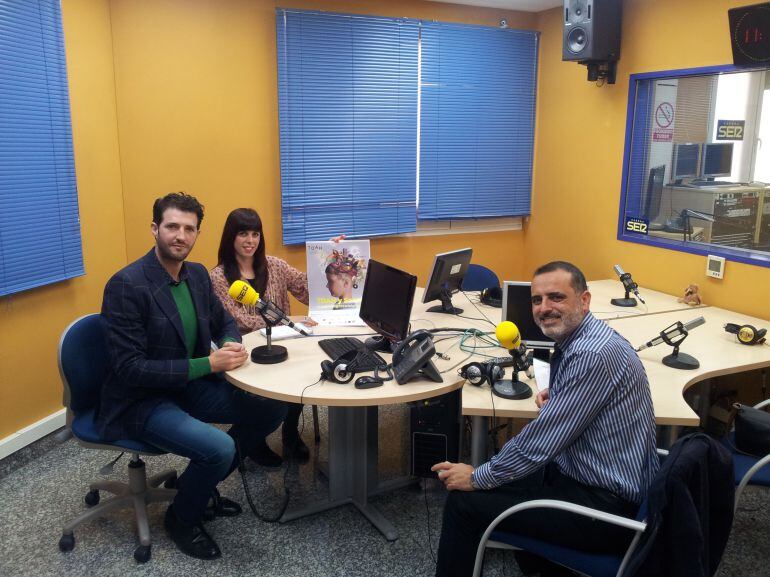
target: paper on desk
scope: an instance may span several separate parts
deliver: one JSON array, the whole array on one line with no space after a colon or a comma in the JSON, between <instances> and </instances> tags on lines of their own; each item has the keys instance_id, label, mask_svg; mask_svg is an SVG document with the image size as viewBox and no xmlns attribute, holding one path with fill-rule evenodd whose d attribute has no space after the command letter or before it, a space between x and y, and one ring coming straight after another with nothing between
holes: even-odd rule
<instances>
[{"instance_id":1,"label":"paper on desk","mask_svg":"<svg viewBox=\"0 0 770 577\"><path fill-rule=\"evenodd\" d=\"M550 387L550 364L539 359L533 359L533 364L536 384L539 392Z\"/></svg>"},{"instance_id":2,"label":"paper on desk","mask_svg":"<svg viewBox=\"0 0 770 577\"><path fill-rule=\"evenodd\" d=\"M277 326L272 329L272 340L275 341L289 339L304 336L292 328L287 326ZM301 323L295 323L296 327L303 330L309 334L313 334L313 329ZM258 330L263 337L266 337L266 329L264 328Z\"/></svg>"}]
</instances>

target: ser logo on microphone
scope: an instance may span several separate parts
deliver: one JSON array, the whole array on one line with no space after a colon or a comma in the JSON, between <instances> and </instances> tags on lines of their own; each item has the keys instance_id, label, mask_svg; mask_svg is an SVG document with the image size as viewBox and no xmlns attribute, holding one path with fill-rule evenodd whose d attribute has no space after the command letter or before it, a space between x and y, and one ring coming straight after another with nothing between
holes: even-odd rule
<instances>
[{"instance_id":1,"label":"ser logo on microphone","mask_svg":"<svg viewBox=\"0 0 770 577\"><path fill-rule=\"evenodd\" d=\"M242 302L248 292L248 288L250 288L246 285L244 285L241 289L239 293L235 298L238 302Z\"/></svg>"},{"instance_id":2,"label":"ser logo on microphone","mask_svg":"<svg viewBox=\"0 0 770 577\"><path fill-rule=\"evenodd\" d=\"M631 217L627 217L625 223L625 228L626 232L630 232L647 235L648 233L649 222L647 220Z\"/></svg>"}]
</instances>

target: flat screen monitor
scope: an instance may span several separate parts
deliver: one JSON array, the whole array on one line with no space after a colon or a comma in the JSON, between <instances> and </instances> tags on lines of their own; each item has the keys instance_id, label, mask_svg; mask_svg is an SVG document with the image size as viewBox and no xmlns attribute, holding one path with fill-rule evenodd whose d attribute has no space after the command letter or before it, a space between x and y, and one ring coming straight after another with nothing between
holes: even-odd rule
<instances>
[{"instance_id":1,"label":"flat screen monitor","mask_svg":"<svg viewBox=\"0 0 770 577\"><path fill-rule=\"evenodd\" d=\"M502 319L513 322L518 328L523 342L530 348L538 348L549 349L554 346L554 341L545 335L535 322L532 312L531 289L531 282L505 281L503 289L503 300Z\"/></svg>"},{"instance_id":2,"label":"flat screen monitor","mask_svg":"<svg viewBox=\"0 0 770 577\"><path fill-rule=\"evenodd\" d=\"M694 178L698 176L701 147L699 143L685 143L674 145L672 179L680 181L684 178Z\"/></svg>"},{"instance_id":3,"label":"flat screen monitor","mask_svg":"<svg viewBox=\"0 0 770 577\"><path fill-rule=\"evenodd\" d=\"M656 222L659 216L665 173L665 165L661 165L650 169L647 189L644 201L643 214L644 218L648 220L650 229L659 230L663 227Z\"/></svg>"},{"instance_id":4,"label":"flat screen monitor","mask_svg":"<svg viewBox=\"0 0 770 577\"><path fill-rule=\"evenodd\" d=\"M408 334L410 318L417 281L417 277L403 271L377 261L370 258L363 292L359 316L368 326L391 342L397 342L403 340Z\"/></svg>"},{"instance_id":5,"label":"flat screen monitor","mask_svg":"<svg viewBox=\"0 0 770 577\"><path fill-rule=\"evenodd\" d=\"M720 142L718 143L707 143L703 146L701 175L705 178L710 178L724 176L730 176L732 171L732 163L734 142Z\"/></svg>"},{"instance_id":6,"label":"flat screen monitor","mask_svg":"<svg viewBox=\"0 0 770 577\"><path fill-rule=\"evenodd\" d=\"M440 300L442 304L429 308L426 312L437 312L451 314L461 314L464 310L452 307L451 295L459 291L471 260L472 252L471 247L454 251L438 254L435 257L429 280L423 295L423 304L436 300Z\"/></svg>"}]
</instances>

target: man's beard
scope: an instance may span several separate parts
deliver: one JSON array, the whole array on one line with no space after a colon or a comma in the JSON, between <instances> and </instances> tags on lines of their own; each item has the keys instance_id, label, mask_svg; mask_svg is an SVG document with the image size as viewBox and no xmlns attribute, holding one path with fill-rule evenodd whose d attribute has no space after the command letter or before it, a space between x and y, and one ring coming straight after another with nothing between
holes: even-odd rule
<instances>
[{"instance_id":1,"label":"man's beard","mask_svg":"<svg viewBox=\"0 0 770 577\"><path fill-rule=\"evenodd\" d=\"M165 260L167 260L179 262L183 262L189 254L192 247L185 247L186 251L182 254L175 253L171 250L170 246L158 240L156 244L161 257Z\"/></svg>"},{"instance_id":2,"label":"man's beard","mask_svg":"<svg viewBox=\"0 0 770 577\"><path fill-rule=\"evenodd\" d=\"M576 309L566 314L562 314L560 318L560 325L548 327L543 324L539 318L535 319L537 325L545 335L557 342L563 341L567 337L580 325L584 316L581 309Z\"/></svg>"}]
</instances>

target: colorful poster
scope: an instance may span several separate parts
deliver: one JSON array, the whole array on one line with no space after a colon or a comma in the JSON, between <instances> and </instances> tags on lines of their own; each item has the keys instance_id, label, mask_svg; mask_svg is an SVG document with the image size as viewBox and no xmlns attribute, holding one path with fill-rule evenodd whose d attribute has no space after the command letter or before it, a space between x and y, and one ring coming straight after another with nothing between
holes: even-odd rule
<instances>
[{"instance_id":1,"label":"colorful poster","mask_svg":"<svg viewBox=\"0 0 770 577\"><path fill-rule=\"evenodd\" d=\"M364 283L370 252L369 240L334 242L306 242L308 284L309 288L309 316L321 325L335 326L364 324L359 317L360 306Z\"/></svg>"}]
</instances>

